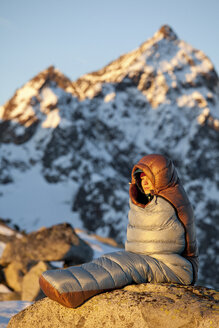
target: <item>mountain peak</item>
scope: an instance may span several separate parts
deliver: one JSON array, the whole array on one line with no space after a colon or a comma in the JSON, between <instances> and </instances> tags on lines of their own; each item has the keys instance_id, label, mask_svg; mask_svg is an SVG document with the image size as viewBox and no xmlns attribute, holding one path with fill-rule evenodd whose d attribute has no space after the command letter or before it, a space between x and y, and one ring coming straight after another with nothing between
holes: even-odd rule
<instances>
[{"instance_id":1,"label":"mountain peak","mask_svg":"<svg viewBox=\"0 0 219 328\"><path fill-rule=\"evenodd\" d=\"M203 52L194 48L184 41L179 39L173 29L168 25L163 25L153 36L134 50L121 56L98 71L87 74L83 76L73 83L74 93L81 101L87 98L94 98L102 93L105 85L109 83L115 85L119 85L119 88L125 90L130 87L136 87L142 93L153 108L157 108L159 105L170 102L177 102L177 99L189 90L200 93L199 88L203 86L207 95L211 96L212 92L216 94L219 86L219 82L218 77L210 60ZM206 99L206 108L208 103ZM186 98L190 99L191 95Z\"/></svg>"},{"instance_id":2,"label":"mountain peak","mask_svg":"<svg viewBox=\"0 0 219 328\"><path fill-rule=\"evenodd\" d=\"M34 77L24 85L16 91L14 95L4 106L0 107L0 117L3 121L14 120L25 126L29 126L38 120L37 116L34 109L33 109L36 104L37 106L41 103L40 107L40 111L48 112L50 107L51 110L55 108L58 100L56 93L60 94L59 89L71 95L74 91L72 81L62 73L58 69L53 66L49 66L49 67L42 71ZM46 95L47 101L43 101ZM42 109L44 105L47 109Z\"/></svg>"},{"instance_id":3,"label":"mountain peak","mask_svg":"<svg viewBox=\"0 0 219 328\"><path fill-rule=\"evenodd\" d=\"M32 79L31 79L29 83L36 84L34 83L38 84L37 87L38 89L39 87L41 88L45 85L51 82L55 83L57 86L63 89L68 92L72 92L72 83L70 79L63 74L63 73L53 66L49 66L49 67L42 71L38 74Z\"/></svg>"},{"instance_id":4,"label":"mountain peak","mask_svg":"<svg viewBox=\"0 0 219 328\"><path fill-rule=\"evenodd\" d=\"M158 32L158 33L162 34L165 39L172 40L177 40L178 38L176 34L170 26L165 24L165 25L162 26Z\"/></svg>"}]
</instances>

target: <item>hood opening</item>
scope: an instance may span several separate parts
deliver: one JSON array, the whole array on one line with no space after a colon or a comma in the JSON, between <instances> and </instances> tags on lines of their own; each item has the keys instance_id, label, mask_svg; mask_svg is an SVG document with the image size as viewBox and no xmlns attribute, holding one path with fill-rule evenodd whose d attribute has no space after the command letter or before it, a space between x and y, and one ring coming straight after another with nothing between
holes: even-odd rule
<instances>
[{"instance_id":1,"label":"hood opening","mask_svg":"<svg viewBox=\"0 0 219 328\"><path fill-rule=\"evenodd\" d=\"M143 174L143 171L142 170L138 168L139 169L136 169L133 175L135 180L136 185L139 190L143 195L144 193L144 191L141 184L141 178L140 176L142 172Z\"/></svg>"},{"instance_id":2,"label":"hood opening","mask_svg":"<svg viewBox=\"0 0 219 328\"><path fill-rule=\"evenodd\" d=\"M145 194L141 184L141 176L140 178L141 173L145 173L144 172L142 169L138 168L133 172L134 181L135 183L130 186L130 195L132 202L141 206L141 207L145 207L153 198L153 194L152 197L147 197L149 196Z\"/></svg>"}]
</instances>

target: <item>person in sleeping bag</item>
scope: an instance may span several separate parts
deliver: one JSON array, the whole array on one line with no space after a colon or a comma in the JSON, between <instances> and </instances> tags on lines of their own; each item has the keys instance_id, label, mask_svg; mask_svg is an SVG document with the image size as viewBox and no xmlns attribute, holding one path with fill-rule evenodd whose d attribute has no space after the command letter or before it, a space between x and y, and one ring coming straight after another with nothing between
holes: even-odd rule
<instances>
[{"instance_id":1,"label":"person in sleeping bag","mask_svg":"<svg viewBox=\"0 0 219 328\"><path fill-rule=\"evenodd\" d=\"M96 294L120 288L130 284L151 283L175 283L188 285L194 284L197 278L198 266L198 252L195 229L195 224L192 207L171 160L159 154L152 154L143 157L133 168L129 193L130 199L129 223L127 229L127 238L124 251L119 251L107 254L88 263L63 269L50 270L43 273L40 278L40 286L44 293L53 300L58 302L67 307L77 307Z\"/></svg>"}]
</instances>

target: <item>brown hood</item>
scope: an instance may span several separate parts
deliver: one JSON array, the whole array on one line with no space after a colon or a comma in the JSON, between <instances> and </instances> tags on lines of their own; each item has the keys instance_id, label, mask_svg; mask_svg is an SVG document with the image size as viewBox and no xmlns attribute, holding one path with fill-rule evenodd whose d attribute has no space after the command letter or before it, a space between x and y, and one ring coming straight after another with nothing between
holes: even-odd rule
<instances>
[{"instance_id":1,"label":"brown hood","mask_svg":"<svg viewBox=\"0 0 219 328\"><path fill-rule=\"evenodd\" d=\"M171 203L175 209L179 219L183 225L185 229L186 246L182 255L192 263L194 270L194 282L196 281L198 268L198 249L196 239L195 224L193 210L185 191L178 177L177 172L171 160L162 155L152 154L143 157L133 168L132 173L132 179L129 192L132 202L136 205L142 207L148 206L139 202L139 189L136 184L134 173L137 168L141 169L152 183L153 187L153 193L158 196L162 197Z\"/></svg>"}]
</instances>

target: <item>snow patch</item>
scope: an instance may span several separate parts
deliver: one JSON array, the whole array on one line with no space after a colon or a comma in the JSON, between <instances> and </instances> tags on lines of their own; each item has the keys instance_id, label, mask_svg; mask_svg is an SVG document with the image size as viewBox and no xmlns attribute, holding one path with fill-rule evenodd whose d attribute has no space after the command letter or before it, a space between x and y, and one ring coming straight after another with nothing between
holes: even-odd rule
<instances>
[{"instance_id":1,"label":"snow patch","mask_svg":"<svg viewBox=\"0 0 219 328\"><path fill-rule=\"evenodd\" d=\"M1 217L8 217L12 219L13 223L17 223L22 229L26 229L28 231L32 231L38 229L42 226L50 227L49 226L63 222L69 222L75 227L82 227L82 223L78 218L78 214L71 211L71 205L75 190L77 190L77 186L73 181L69 180L63 183L55 184L48 183L42 176L40 166L36 165L24 174L20 172L14 172L16 180L14 184L0 185L0 190L4 195L4 197L0 197L0 201Z\"/></svg>"},{"instance_id":2,"label":"snow patch","mask_svg":"<svg viewBox=\"0 0 219 328\"><path fill-rule=\"evenodd\" d=\"M106 244L98 240L95 236L96 235L91 235L87 234L84 230L83 232L79 231L76 230L77 235L82 239L88 243L90 245L94 252L94 259L97 258L98 258L105 254L109 253L124 250L121 248L113 247L113 246Z\"/></svg>"},{"instance_id":3,"label":"snow patch","mask_svg":"<svg viewBox=\"0 0 219 328\"><path fill-rule=\"evenodd\" d=\"M0 257L1 257L6 246L6 243L5 243L1 241L0 242Z\"/></svg>"},{"instance_id":4,"label":"snow patch","mask_svg":"<svg viewBox=\"0 0 219 328\"><path fill-rule=\"evenodd\" d=\"M15 232L9 228L5 226L1 225L0 226L0 234L8 236L11 236L15 234Z\"/></svg>"},{"instance_id":5,"label":"snow patch","mask_svg":"<svg viewBox=\"0 0 219 328\"><path fill-rule=\"evenodd\" d=\"M3 301L5 302L0 302L0 328L6 328L9 321L12 316L13 316L24 309L32 304L32 302L22 301Z\"/></svg>"},{"instance_id":6,"label":"snow patch","mask_svg":"<svg viewBox=\"0 0 219 328\"><path fill-rule=\"evenodd\" d=\"M11 290L6 286L2 284L0 284L0 293L11 293Z\"/></svg>"}]
</instances>

